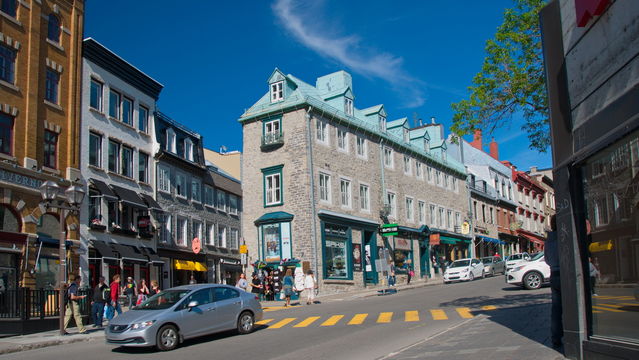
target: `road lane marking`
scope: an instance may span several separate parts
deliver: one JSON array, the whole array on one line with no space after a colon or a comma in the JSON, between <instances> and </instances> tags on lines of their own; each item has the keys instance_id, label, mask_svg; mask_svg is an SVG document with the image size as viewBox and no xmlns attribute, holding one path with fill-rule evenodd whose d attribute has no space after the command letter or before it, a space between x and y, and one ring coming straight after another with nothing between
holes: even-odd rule
<instances>
[{"instance_id":1,"label":"road lane marking","mask_svg":"<svg viewBox=\"0 0 639 360\"><path fill-rule=\"evenodd\" d=\"M482 310L489 311L498 309L497 308L497 307L493 305L485 305L487 306L482 306Z\"/></svg>"},{"instance_id":2,"label":"road lane marking","mask_svg":"<svg viewBox=\"0 0 639 360\"><path fill-rule=\"evenodd\" d=\"M610 307L616 308L620 308L622 307L621 305L613 304L602 303L598 303L597 305Z\"/></svg>"},{"instance_id":3,"label":"road lane marking","mask_svg":"<svg viewBox=\"0 0 639 360\"><path fill-rule=\"evenodd\" d=\"M381 313L380 313L376 322L379 323L390 323L392 318L393 312L383 312Z\"/></svg>"},{"instance_id":4,"label":"road lane marking","mask_svg":"<svg viewBox=\"0 0 639 360\"><path fill-rule=\"evenodd\" d=\"M593 305L592 307L599 310L603 310L613 312L623 312L625 311L615 309L613 308L608 308L600 306Z\"/></svg>"},{"instance_id":5,"label":"road lane marking","mask_svg":"<svg viewBox=\"0 0 639 360\"><path fill-rule=\"evenodd\" d=\"M320 318L319 316L311 316L313 317L309 317L301 322L293 326L293 327L298 328L306 327L308 326Z\"/></svg>"},{"instance_id":6,"label":"road lane marking","mask_svg":"<svg viewBox=\"0 0 639 360\"><path fill-rule=\"evenodd\" d=\"M344 316L345 315L335 315L333 316L332 316L323 323L322 322L321 326L332 326L338 323Z\"/></svg>"},{"instance_id":7,"label":"road lane marking","mask_svg":"<svg viewBox=\"0 0 639 360\"><path fill-rule=\"evenodd\" d=\"M469 308L465 307L460 307L462 308L456 308L457 313L463 318L468 319L475 317L472 315Z\"/></svg>"},{"instance_id":8,"label":"road lane marking","mask_svg":"<svg viewBox=\"0 0 639 360\"><path fill-rule=\"evenodd\" d=\"M603 311L595 310L591 311L594 313L603 313Z\"/></svg>"},{"instance_id":9,"label":"road lane marking","mask_svg":"<svg viewBox=\"0 0 639 360\"><path fill-rule=\"evenodd\" d=\"M268 327L268 329L278 329L284 326L285 326L295 320L297 319L295 318L286 318Z\"/></svg>"},{"instance_id":10,"label":"road lane marking","mask_svg":"<svg viewBox=\"0 0 639 360\"><path fill-rule=\"evenodd\" d=\"M446 314L443 310L439 309L432 309L434 310L430 310L433 320L447 320L448 318Z\"/></svg>"},{"instance_id":11,"label":"road lane marking","mask_svg":"<svg viewBox=\"0 0 639 360\"><path fill-rule=\"evenodd\" d=\"M368 314L356 314L348 323L348 325L358 325L362 324L365 320L367 318Z\"/></svg>"},{"instance_id":12,"label":"road lane marking","mask_svg":"<svg viewBox=\"0 0 639 360\"><path fill-rule=\"evenodd\" d=\"M620 305L626 306L630 306L635 307L639 306L639 303L620 303Z\"/></svg>"},{"instance_id":13,"label":"road lane marking","mask_svg":"<svg viewBox=\"0 0 639 360\"><path fill-rule=\"evenodd\" d=\"M416 322L420 320L419 313L418 311L406 311L405 314L405 322Z\"/></svg>"},{"instance_id":14,"label":"road lane marking","mask_svg":"<svg viewBox=\"0 0 639 360\"><path fill-rule=\"evenodd\" d=\"M265 325L269 323L275 319L264 319L255 323L258 325Z\"/></svg>"}]
</instances>

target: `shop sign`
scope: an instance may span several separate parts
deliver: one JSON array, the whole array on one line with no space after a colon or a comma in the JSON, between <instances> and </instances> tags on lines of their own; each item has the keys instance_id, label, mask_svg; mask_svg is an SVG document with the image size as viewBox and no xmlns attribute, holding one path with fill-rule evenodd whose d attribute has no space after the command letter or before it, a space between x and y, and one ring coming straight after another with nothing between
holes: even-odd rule
<instances>
[{"instance_id":1,"label":"shop sign","mask_svg":"<svg viewBox=\"0 0 639 360\"><path fill-rule=\"evenodd\" d=\"M240 246L239 250L240 254L246 254L248 253L248 249L247 245L240 245Z\"/></svg>"},{"instance_id":2,"label":"shop sign","mask_svg":"<svg viewBox=\"0 0 639 360\"><path fill-rule=\"evenodd\" d=\"M440 243L440 234L438 233L434 234L432 234L430 235L430 239L429 243L432 245L439 245Z\"/></svg>"},{"instance_id":3,"label":"shop sign","mask_svg":"<svg viewBox=\"0 0 639 360\"><path fill-rule=\"evenodd\" d=\"M365 245L365 270L368 272L372 271L371 254L371 248L370 244L366 244L368 245Z\"/></svg>"},{"instance_id":4,"label":"shop sign","mask_svg":"<svg viewBox=\"0 0 639 360\"><path fill-rule=\"evenodd\" d=\"M201 243L199 238L197 237L195 237L192 241L192 249L195 254L198 254L201 250Z\"/></svg>"},{"instance_id":5,"label":"shop sign","mask_svg":"<svg viewBox=\"0 0 639 360\"><path fill-rule=\"evenodd\" d=\"M470 226L469 222L465 221L462 225L461 232L462 234L466 235L470 233Z\"/></svg>"},{"instance_id":6,"label":"shop sign","mask_svg":"<svg viewBox=\"0 0 639 360\"><path fill-rule=\"evenodd\" d=\"M382 224L380 228L379 229L379 233L384 237L393 236L397 236L398 234L398 224Z\"/></svg>"},{"instance_id":7,"label":"shop sign","mask_svg":"<svg viewBox=\"0 0 639 360\"><path fill-rule=\"evenodd\" d=\"M0 181L3 181L35 189L39 189L43 182L43 181L35 178L23 175L0 169Z\"/></svg>"},{"instance_id":8,"label":"shop sign","mask_svg":"<svg viewBox=\"0 0 639 360\"><path fill-rule=\"evenodd\" d=\"M291 223L287 222L281 224L281 231L282 253L282 258L285 259L291 259L292 257L291 237L290 234L290 224Z\"/></svg>"},{"instance_id":9,"label":"shop sign","mask_svg":"<svg viewBox=\"0 0 639 360\"><path fill-rule=\"evenodd\" d=\"M597 252L608 251L612 250L614 246L612 240L607 240L609 241L605 241L595 242L591 243L588 248L591 253Z\"/></svg>"},{"instance_id":10,"label":"shop sign","mask_svg":"<svg viewBox=\"0 0 639 360\"><path fill-rule=\"evenodd\" d=\"M409 240L402 238L395 238L395 249L406 250L411 250L411 245Z\"/></svg>"},{"instance_id":11,"label":"shop sign","mask_svg":"<svg viewBox=\"0 0 639 360\"><path fill-rule=\"evenodd\" d=\"M231 259L227 259L221 258L220 260L220 264L227 264L236 265L240 265L240 260Z\"/></svg>"},{"instance_id":12,"label":"shop sign","mask_svg":"<svg viewBox=\"0 0 639 360\"><path fill-rule=\"evenodd\" d=\"M361 249L361 244L353 244L353 250L352 254L353 258L353 271L362 271L362 259L361 254L362 256Z\"/></svg>"},{"instance_id":13,"label":"shop sign","mask_svg":"<svg viewBox=\"0 0 639 360\"><path fill-rule=\"evenodd\" d=\"M610 0L575 0L575 5L577 25L579 27L585 27L588 23L592 17L597 16L602 14L610 2Z\"/></svg>"},{"instance_id":14,"label":"shop sign","mask_svg":"<svg viewBox=\"0 0 639 360\"><path fill-rule=\"evenodd\" d=\"M142 232L147 231L148 231L149 228L151 223L150 216L138 216L138 230L139 228Z\"/></svg>"}]
</instances>

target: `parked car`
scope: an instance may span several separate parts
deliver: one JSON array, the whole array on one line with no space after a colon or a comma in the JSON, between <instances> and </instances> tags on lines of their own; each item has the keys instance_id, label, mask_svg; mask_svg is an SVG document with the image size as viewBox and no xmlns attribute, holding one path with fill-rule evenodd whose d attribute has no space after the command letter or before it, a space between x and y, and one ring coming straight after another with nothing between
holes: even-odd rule
<instances>
[{"instance_id":1,"label":"parked car","mask_svg":"<svg viewBox=\"0 0 639 360\"><path fill-rule=\"evenodd\" d=\"M497 256L493 256L489 257L485 257L481 259L484 266L484 273L493 276L497 273L505 274L506 270L505 262L501 258Z\"/></svg>"},{"instance_id":2,"label":"parked car","mask_svg":"<svg viewBox=\"0 0 639 360\"><path fill-rule=\"evenodd\" d=\"M457 260L450 264L447 268L444 274L444 283L448 283L452 281L471 281L478 277L484 278L484 268L481 262L477 259L472 259L469 258Z\"/></svg>"},{"instance_id":3,"label":"parked car","mask_svg":"<svg viewBox=\"0 0 639 360\"><path fill-rule=\"evenodd\" d=\"M540 288L543 283L550 281L551 270L544 260L544 253L542 252L536 254L528 261L521 262L510 270L507 270L506 275L506 283L522 286L528 290Z\"/></svg>"},{"instance_id":4,"label":"parked car","mask_svg":"<svg viewBox=\"0 0 639 360\"><path fill-rule=\"evenodd\" d=\"M164 351L176 348L183 340L199 336L227 330L236 329L241 334L246 334L252 332L256 321L261 320L263 315L262 308L256 296L228 285L214 284L197 284L176 287L161 292L153 296L138 306L112 319L105 331L106 341L111 344L136 347L156 346L160 350Z\"/></svg>"},{"instance_id":5,"label":"parked car","mask_svg":"<svg viewBox=\"0 0 639 360\"><path fill-rule=\"evenodd\" d=\"M525 261L529 261L532 257L526 252L522 252L524 253L519 253L510 255L506 257L505 261L506 265L506 271L508 271L520 263Z\"/></svg>"}]
</instances>

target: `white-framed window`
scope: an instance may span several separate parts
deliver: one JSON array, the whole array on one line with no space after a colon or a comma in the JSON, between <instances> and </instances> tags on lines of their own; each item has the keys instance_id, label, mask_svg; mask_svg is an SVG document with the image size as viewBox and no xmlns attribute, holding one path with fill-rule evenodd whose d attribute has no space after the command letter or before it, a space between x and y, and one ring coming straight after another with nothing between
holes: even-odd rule
<instances>
[{"instance_id":1,"label":"white-framed window","mask_svg":"<svg viewBox=\"0 0 639 360\"><path fill-rule=\"evenodd\" d=\"M102 82L92 78L90 81L90 100L89 107L102 113L103 107L103 86Z\"/></svg>"},{"instance_id":2,"label":"white-framed window","mask_svg":"<svg viewBox=\"0 0 639 360\"><path fill-rule=\"evenodd\" d=\"M386 117L379 115L379 127L381 132L386 132Z\"/></svg>"},{"instance_id":3,"label":"white-framed window","mask_svg":"<svg viewBox=\"0 0 639 360\"><path fill-rule=\"evenodd\" d=\"M280 134L281 134L281 121L280 117L275 119L264 120L264 136L269 139L278 139Z\"/></svg>"},{"instance_id":4,"label":"white-framed window","mask_svg":"<svg viewBox=\"0 0 639 360\"><path fill-rule=\"evenodd\" d=\"M171 191L171 185L170 170L167 166L158 165L158 190L163 192L170 193Z\"/></svg>"},{"instance_id":5,"label":"white-framed window","mask_svg":"<svg viewBox=\"0 0 639 360\"><path fill-rule=\"evenodd\" d=\"M215 246L223 248L227 248L227 227L223 225L218 225L217 237Z\"/></svg>"},{"instance_id":6,"label":"white-framed window","mask_svg":"<svg viewBox=\"0 0 639 360\"><path fill-rule=\"evenodd\" d=\"M226 192L223 191L219 189L216 189L216 193L217 207L218 210L226 212L227 211L226 196Z\"/></svg>"},{"instance_id":7,"label":"white-framed window","mask_svg":"<svg viewBox=\"0 0 639 360\"><path fill-rule=\"evenodd\" d=\"M187 197L187 186L186 177L183 173L179 172L176 172L176 186L175 184L176 191L176 195L185 198Z\"/></svg>"},{"instance_id":8,"label":"white-framed window","mask_svg":"<svg viewBox=\"0 0 639 360\"><path fill-rule=\"evenodd\" d=\"M232 228L229 230L228 243L228 248L234 250L238 249L239 247L239 230L237 229Z\"/></svg>"},{"instance_id":9,"label":"white-framed window","mask_svg":"<svg viewBox=\"0 0 639 360\"><path fill-rule=\"evenodd\" d=\"M270 86L271 102L275 102L280 101L284 99L283 92L284 94L283 86L284 82L283 80L271 84Z\"/></svg>"},{"instance_id":10,"label":"white-framed window","mask_svg":"<svg viewBox=\"0 0 639 360\"><path fill-rule=\"evenodd\" d=\"M340 179L340 202L341 206L346 207L351 207L351 181L347 179Z\"/></svg>"},{"instance_id":11,"label":"white-framed window","mask_svg":"<svg viewBox=\"0 0 639 360\"><path fill-rule=\"evenodd\" d=\"M185 159L189 160L190 161L194 161L194 145L192 141L192 140L187 138L184 142L184 153Z\"/></svg>"},{"instance_id":12,"label":"white-framed window","mask_svg":"<svg viewBox=\"0 0 639 360\"><path fill-rule=\"evenodd\" d=\"M134 126L133 113L133 100L127 97L123 96L122 97L122 101L121 108L122 114L121 121L126 124L130 126Z\"/></svg>"},{"instance_id":13,"label":"white-framed window","mask_svg":"<svg viewBox=\"0 0 639 360\"><path fill-rule=\"evenodd\" d=\"M425 152L430 152L430 144L429 139L425 138L424 139L424 148Z\"/></svg>"},{"instance_id":14,"label":"white-framed window","mask_svg":"<svg viewBox=\"0 0 639 360\"><path fill-rule=\"evenodd\" d=\"M172 229L172 215L164 213L160 215L160 222L162 227L161 230L160 238L162 243L168 244L172 243L173 238Z\"/></svg>"},{"instance_id":15,"label":"white-framed window","mask_svg":"<svg viewBox=\"0 0 639 360\"><path fill-rule=\"evenodd\" d=\"M265 205L274 205L281 204L282 202L281 171L276 173L272 173L264 176L265 186Z\"/></svg>"},{"instance_id":16,"label":"white-framed window","mask_svg":"<svg viewBox=\"0 0 639 360\"><path fill-rule=\"evenodd\" d=\"M436 170L435 173L435 181L436 185L440 186L441 184L441 172L440 170Z\"/></svg>"},{"instance_id":17,"label":"white-framed window","mask_svg":"<svg viewBox=\"0 0 639 360\"><path fill-rule=\"evenodd\" d=\"M346 152L348 152L348 135L346 131L342 129L338 128L337 129L337 145L339 150Z\"/></svg>"},{"instance_id":18,"label":"white-framed window","mask_svg":"<svg viewBox=\"0 0 639 360\"><path fill-rule=\"evenodd\" d=\"M393 152L392 148L388 147L384 147L384 166L391 169L394 168L393 153Z\"/></svg>"},{"instance_id":19,"label":"white-framed window","mask_svg":"<svg viewBox=\"0 0 639 360\"><path fill-rule=\"evenodd\" d=\"M325 201L323 202L331 203L331 190L330 175L324 173L320 173L319 176L319 185L320 201Z\"/></svg>"},{"instance_id":20,"label":"white-framed window","mask_svg":"<svg viewBox=\"0 0 639 360\"><path fill-rule=\"evenodd\" d=\"M438 210L438 225L440 228L444 228L445 222L445 209L441 207L439 207Z\"/></svg>"},{"instance_id":21,"label":"white-framed window","mask_svg":"<svg viewBox=\"0 0 639 360\"><path fill-rule=\"evenodd\" d=\"M436 220L436 207L434 204L430 204L429 207L429 217L431 226L435 226L437 225Z\"/></svg>"},{"instance_id":22,"label":"white-framed window","mask_svg":"<svg viewBox=\"0 0 639 360\"><path fill-rule=\"evenodd\" d=\"M460 191L459 190L458 181L459 180L455 177L452 178L453 190L456 192Z\"/></svg>"},{"instance_id":23,"label":"white-framed window","mask_svg":"<svg viewBox=\"0 0 639 360\"><path fill-rule=\"evenodd\" d=\"M387 191L387 204L390 205L390 212L389 216L395 218L397 218L397 213L396 194L393 192Z\"/></svg>"},{"instance_id":24,"label":"white-framed window","mask_svg":"<svg viewBox=\"0 0 639 360\"><path fill-rule=\"evenodd\" d=\"M409 143L410 142L409 133L409 129L405 128L403 128L403 139L405 143Z\"/></svg>"},{"instance_id":25,"label":"white-framed window","mask_svg":"<svg viewBox=\"0 0 639 360\"><path fill-rule=\"evenodd\" d=\"M328 125L326 121L325 121L318 118L316 120L316 137L317 141L326 145L330 144L329 143Z\"/></svg>"},{"instance_id":26,"label":"white-framed window","mask_svg":"<svg viewBox=\"0 0 639 360\"><path fill-rule=\"evenodd\" d=\"M419 224L426 224L426 207L424 202L422 201L418 201L418 217Z\"/></svg>"},{"instance_id":27,"label":"white-framed window","mask_svg":"<svg viewBox=\"0 0 639 360\"><path fill-rule=\"evenodd\" d=\"M347 115L352 116L353 116L354 113L353 108L353 100L347 97L345 97L344 100L344 110Z\"/></svg>"},{"instance_id":28,"label":"white-framed window","mask_svg":"<svg viewBox=\"0 0 639 360\"><path fill-rule=\"evenodd\" d=\"M412 222L414 219L414 213L413 202L413 198L408 197L407 196L405 200L406 212L406 220Z\"/></svg>"},{"instance_id":29,"label":"white-framed window","mask_svg":"<svg viewBox=\"0 0 639 360\"><path fill-rule=\"evenodd\" d=\"M411 161L410 157L406 155L404 155L403 158L403 164L404 174L407 175L411 175L412 172Z\"/></svg>"},{"instance_id":30,"label":"white-framed window","mask_svg":"<svg viewBox=\"0 0 639 360\"><path fill-rule=\"evenodd\" d=\"M369 186L364 184L360 184L359 187L360 206L360 210L366 212L370 211L370 195Z\"/></svg>"},{"instance_id":31,"label":"white-framed window","mask_svg":"<svg viewBox=\"0 0 639 360\"><path fill-rule=\"evenodd\" d=\"M177 220L177 233L176 244L179 246L187 246L188 244L188 219L183 217L178 217Z\"/></svg>"},{"instance_id":32,"label":"white-framed window","mask_svg":"<svg viewBox=\"0 0 639 360\"><path fill-rule=\"evenodd\" d=\"M193 220L192 224L193 228L193 232L192 234L193 238L197 237L203 244L203 226L202 222L197 220Z\"/></svg>"},{"instance_id":33,"label":"white-framed window","mask_svg":"<svg viewBox=\"0 0 639 360\"><path fill-rule=\"evenodd\" d=\"M172 153L177 153L176 140L176 136L175 132L172 128L168 128L166 131L166 151L168 151Z\"/></svg>"},{"instance_id":34,"label":"white-framed window","mask_svg":"<svg viewBox=\"0 0 639 360\"><path fill-rule=\"evenodd\" d=\"M232 194L229 194L229 202L228 206L229 210L229 214L234 215L238 215L239 203L238 199L239 200L237 196Z\"/></svg>"},{"instance_id":35,"label":"white-framed window","mask_svg":"<svg viewBox=\"0 0 639 360\"><path fill-rule=\"evenodd\" d=\"M215 244L215 224L213 223L207 222L206 225L206 244L209 245L214 246Z\"/></svg>"},{"instance_id":36,"label":"white-framed window","mask_svg":"<svg viewBox=\"0 0 639 360\"><path fill-rule=\"evenodd\" d=\"M444 188L448 189L449 188L451 187L450 180L450 176L448 174L444 174Z\"/></svg>"},{"instance_id":37,"label":"white-framed window","mask_svg":"<svg viewBox=\"0 0 639 360\"><path fill-rule=\"evenodd\" d=\"M452 210L447 210L446 225L447 228L450 229L452 228L453 224L453 214Z\"/></svg>"},{"instance_id":38,"label":"white-framed window","mask_svg":"<svg viewBox=\"0 0 639 360\"><path fill-rule=\"evenodd\" d=\"M417 178L423 180L423 176L422 163L418 161L415 161L415 174Z\"/></svg>"},{"instance_id":39,"label":"white-framed window","mask_svg":"<svg viewBox=\"0 0 639 360\"><path fill-rule=\"evenodd\" d=\"M432 184L433 178L433 173L432 175L433 169L429 166L427 166L427 178L428 182L431 182Z\"/></svg>"},{"instance_id":40,"label":"white-framed window","mask_svg":"<svg viewBox=\"0 0 639 360\"><path fill-rule=\"evenodd\" d=\"M116 119L120 120L120 111L121 105L120 101L121 97L120 93L110 88L109 93L109 116Z\"/></svg>"},{"instance_id":41,"label":"white-framed window","mask_svg":"<svg viewBox=\"0 0 639 360\"><path fill-rule=\"evenodd\" d=\"M455 227L459 233L460 230L461 232L460 226L461 228L461 213L459 212L455 212Z\"/></svg>"},{"instance_id":42,"label":"white-framed window","mask_svg":"<svg viewBox=\"0 0 639 360\"><path fill-rule=\"evenodd\" d=\"M201 202L201 184L199 180L198 179L192 178L191 183L191 197L192 201L199 202Z\"/></svg>"},{"instance_id":43,"label":"white-framed window","mask_svg":"<svg viewBox=\"0 0 639 360\"><path fill-rule=\"evenodd\" d=\"M101 168L102 166L102 136L96 133L90 132L89 139L89 164L96 167Z\"/></svg>"},{"instance_id":44,"label":"white-framed window","mask_svg":"<svg viewBox=\"0 0 639 360\"><path fill-rule=\"evenodd\" d=\"M367 159L367 143L365 138L363 137L357 136L356 142L357 146L357 149L356 149L358 157L365 159Z\"/></svg>"},{"instance_id":45,"label":"white-framed window","mask_svg":"<svg viewBox=\"0 0 639 360\"><path fill-rule=\"evenodd\" d=\"M215 205L214 190L210 185L204 185L204 201L205 205L209 207L214 207Z\"/></svg>"}]
</instances>

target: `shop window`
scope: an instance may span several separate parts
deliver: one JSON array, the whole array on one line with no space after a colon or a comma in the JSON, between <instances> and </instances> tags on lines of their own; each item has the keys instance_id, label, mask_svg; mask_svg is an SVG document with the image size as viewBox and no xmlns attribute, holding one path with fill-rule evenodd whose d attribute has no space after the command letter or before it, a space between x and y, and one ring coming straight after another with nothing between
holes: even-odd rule
<instances>
[{"instance_id":1,"label":"shop window","mask_svg":"<svg viewBox=\"0 0 639 360\"><path fill-rule=\"evenodd\" d=\"M345 227L325 224L324 228L324 265L325 269L324 273L326 278L343 279L348 279L352 278L352 275L350 267L350 249L349 229Z\"/></svg>"},{"instance_id":2,"label":"shop window","mask_svg":"<svg viewBox=\"0 0 639 360\"><path fill-rule=\"evenodd\" d=\"M393 254L394 256L394 261L395 269L396 273L407 273L408 269L412 267L412 251L408 250L402 250L396 249Z\"/></svg>"},{"instance_id":3,"label":"shop window","mask_svg":"<svg viewBox=\"0 0 639 360\"><path fill-rule=\"evenodd\" d=\"M0 231L17 232L21 232L21 223L19 219L11 209L3 205L0 205Z\"/></svg>"},{"instance_id":4,"label":"shop window","mask_svg":"<svg viewBox=\"0 0 639 360\"><path fill-rule=\"evenodd\" d=\"M267 263L274 262L279 262L281 259L281 251L280 228L280 223L276 224L270 224L262 226L262 232L264 252L264 259Z\"/></svg>"}]
</instances>

